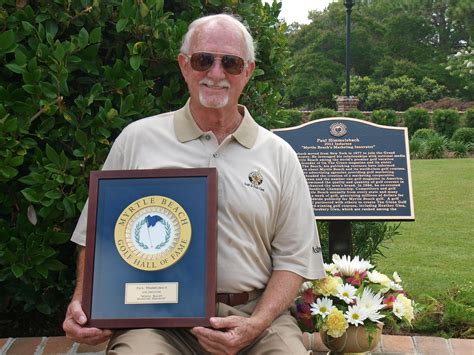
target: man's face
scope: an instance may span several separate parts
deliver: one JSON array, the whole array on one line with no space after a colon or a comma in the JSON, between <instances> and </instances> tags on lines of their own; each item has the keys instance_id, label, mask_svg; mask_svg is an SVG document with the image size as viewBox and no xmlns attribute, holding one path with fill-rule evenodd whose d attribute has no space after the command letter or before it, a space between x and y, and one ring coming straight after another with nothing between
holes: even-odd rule
<instances>
[{"instance_id":1,"label":"man's face","mask_svg":"<svg viewBox=\"0 0 474 355\"><path fill-rule=\"evenodd\" d=\"M180 53L179 60L180 68L188 86L192 100L204 107L217 109L236 106L239 98L255 67L254 63L248 63L244 68L242 73L236 75L226 72L221 62L222 56L227 54L237 56L244 59L246 58L246 52L245 43L240 32L230 24L224 23L214 23L205 25L197 29L193 36L189 54L205 52L214 54L215 59L213 64L208 70L202 71L198 71L193 69L189 60Z\"/></svg>"}]
</instances>

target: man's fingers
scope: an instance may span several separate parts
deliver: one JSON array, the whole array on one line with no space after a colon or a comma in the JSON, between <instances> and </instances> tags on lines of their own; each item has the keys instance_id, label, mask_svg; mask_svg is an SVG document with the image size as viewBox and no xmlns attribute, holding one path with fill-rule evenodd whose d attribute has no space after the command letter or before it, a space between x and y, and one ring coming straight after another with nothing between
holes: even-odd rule
<instances>
[{"instance_id":1,"label":"man's fingers","mask_svg":"<svg viewBox=\"0 0 474 355\"><path fill-rule=\"evenodd\" d=\"M85 314L79 301L72 301L70 305L70 311L73 318L78 324L84 325L87 321L86 315Z\"/></svg>"}]
</instances>

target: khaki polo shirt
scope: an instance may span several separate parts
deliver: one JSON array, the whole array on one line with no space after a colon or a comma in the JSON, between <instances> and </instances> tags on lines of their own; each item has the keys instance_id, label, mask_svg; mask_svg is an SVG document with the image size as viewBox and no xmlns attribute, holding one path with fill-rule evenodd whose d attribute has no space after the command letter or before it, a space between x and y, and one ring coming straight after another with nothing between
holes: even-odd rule
<instances>
[{"instance_id":1,"label":"khaki polo shirt","mask_svg":"<svg viewBox=\"0 0 474 355\"><path fill-rule=\"evenodd\" d=\"M284 140L258 125L244 106L238 106L244 117L238 129L219 145L213 132L202 132L192 117L188 102L185 107L177 111L146 118L134 122L127 126L115 141L104 165L103 170L174 168L191 168L214 167L218 170L218 292L242 292L265 288L273 270L284 270L291 271L308 279L318 279L324 276L322 258L309 190L296 154ZM72 241L85 246L86 234L87 203L72 236Z\"/></svg>"}]
</instances>

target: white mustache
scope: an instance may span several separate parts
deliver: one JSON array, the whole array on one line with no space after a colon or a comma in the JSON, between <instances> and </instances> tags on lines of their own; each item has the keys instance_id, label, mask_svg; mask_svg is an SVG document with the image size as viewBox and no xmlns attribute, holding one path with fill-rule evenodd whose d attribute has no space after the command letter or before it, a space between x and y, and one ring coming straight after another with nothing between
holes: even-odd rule
<instances>
[{"instance_id":1,"label":"white mustache","mask_svg":"<svg viewBox=\"0 0 474 355\"><path fill-rule=\"evenodd\" d=\"M217 87L228 88L230 87L230 83L225 79L216 82L213 80L207 78L203 78L199 83L199 84L203 84L208 86Z\"/></svg>"}]
</instances>

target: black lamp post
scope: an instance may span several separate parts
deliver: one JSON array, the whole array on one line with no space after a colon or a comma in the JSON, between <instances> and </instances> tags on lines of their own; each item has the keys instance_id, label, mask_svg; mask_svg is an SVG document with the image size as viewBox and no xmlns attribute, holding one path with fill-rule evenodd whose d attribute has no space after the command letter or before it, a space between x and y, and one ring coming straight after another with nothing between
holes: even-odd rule
<instances>
[{"instance_id":1,"label":"black lamp post","mask_svg":"<svg viewBox=\"0 0 474 355\"><path fill-rule=\"evenodd\" d=\"M344 4L346 8L346 97L350 97L350 53L350 41L351 37L350 32L351 34L351 16L352 8L355 2L355 0L344 0Z\"/></svg>"}]
</instances>

